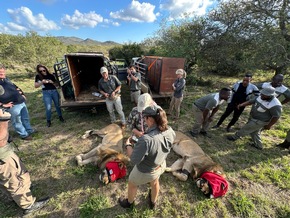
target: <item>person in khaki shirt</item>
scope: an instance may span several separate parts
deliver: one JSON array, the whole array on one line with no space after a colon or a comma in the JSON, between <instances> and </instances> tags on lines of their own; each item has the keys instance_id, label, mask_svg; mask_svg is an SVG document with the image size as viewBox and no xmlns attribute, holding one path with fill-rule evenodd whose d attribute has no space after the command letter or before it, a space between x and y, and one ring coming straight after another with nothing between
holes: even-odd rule
<instances>
[{"instance_id":1,"label":"person in khaki shirt","mask_svg":"<svg viewBox=\"0 0 290 218\"><path fill-rule=\"evenodd\" d=\"M2 108L0 108L0 188L3 193L7 195L8 198L13 200L19 207L23 209L23 214L28 214L41 209L44 205L48 203L49 199L48 197L38 201L36 199L32 194L30 189L31 185L30 175L25 166L20 159L16 153L14 153L14 149L8 142L9 135L8 130L8 123L10 119L11 115Z\"/></svg>"}]
</instances>

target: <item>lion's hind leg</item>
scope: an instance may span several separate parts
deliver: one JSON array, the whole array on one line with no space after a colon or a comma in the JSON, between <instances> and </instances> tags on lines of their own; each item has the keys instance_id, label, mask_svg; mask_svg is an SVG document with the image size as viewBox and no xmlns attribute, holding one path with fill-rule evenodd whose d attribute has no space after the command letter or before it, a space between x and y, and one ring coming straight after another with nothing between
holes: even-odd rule
<instances>
[{"instance_id":1,"label":"lion's hind leg","mask_svg":"<svg viewBox=\"0 0 290 218\"><path fill-rule=\"evenodd\" d=\"M166 167L165 171L168 172L172 172L182 169L184 162L185 161L181 158L177 160L169 167Z\"/></svg>"}]
</instances>

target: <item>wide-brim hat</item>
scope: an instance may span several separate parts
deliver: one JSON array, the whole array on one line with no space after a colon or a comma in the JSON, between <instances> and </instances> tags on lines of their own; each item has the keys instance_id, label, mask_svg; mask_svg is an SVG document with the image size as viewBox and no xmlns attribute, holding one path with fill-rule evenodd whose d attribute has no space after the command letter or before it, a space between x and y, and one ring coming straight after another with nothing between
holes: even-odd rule
<instances>
[{"instance_id":1,"label":"wide-brim hat","mask_svg":"<svg viewBox=\"0 0 290 218\"><path fill-rule=\"evenodd\" d=\"M275 88L273 87L267 87L263 89L259 92L262 94L266 96L275 96Z\"/></svg>"},{"instance_id":2,"label":"wide-brim hat","mask_svg":"<svg viewBox=\"0 0 290 218\"><path fill-rule=\"evenodd\" d=\"M146 93L145 93L141 95L140 95L138 99L138 101L137 108L138 112L142 112L145 108L151 105L152 105L153 101L153 100L150 94Z\"/></svg>"}]
</instances>

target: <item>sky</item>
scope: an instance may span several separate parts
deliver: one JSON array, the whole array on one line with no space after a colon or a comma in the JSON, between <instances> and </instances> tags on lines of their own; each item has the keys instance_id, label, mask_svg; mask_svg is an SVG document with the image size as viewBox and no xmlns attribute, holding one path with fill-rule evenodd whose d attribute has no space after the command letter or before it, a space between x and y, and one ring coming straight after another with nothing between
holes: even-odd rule
<instances>
[{"instance_id":1,"label":"sky","mask_svg":"<svg viewBox=\"0 0 290 218\"><path fill-rule=\"evenodd\" d=\"M170 20L183 18L185 13L189 16L201 16L214 7L217 0L148 0L141 1L134 0L0 0L0 33L11 34L15 35L20 34L25 35L28 31L33 31L42 36L56 36L77 37L83 39L89 38L95 40L103 42L108 41L114 41L120 43L140 43L145 39L154 36L155 32L159 29L161 21L165 19Z\"/></svg>"}]
</instances>

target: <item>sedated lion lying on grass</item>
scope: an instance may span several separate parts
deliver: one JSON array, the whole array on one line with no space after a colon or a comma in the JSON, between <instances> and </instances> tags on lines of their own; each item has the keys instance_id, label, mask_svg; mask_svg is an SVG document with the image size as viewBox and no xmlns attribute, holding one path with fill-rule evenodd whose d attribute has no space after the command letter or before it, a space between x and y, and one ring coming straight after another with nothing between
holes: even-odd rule
<instances>
[{"instance_id":1,"label":"sedated lion lying on grass","mask_svg":"<svg viewBox=\"0 0 290 218\"><path fill-rule=\"evenodd\" d=\"M176 135L176 138L174 142L173 150L182 157L176 161L169 167L165 171L170 172L181 181L186 181L190 174L194 180L195 179L197 185L201 190L204 194L212 198L218 197L223 195L227 192L228 184L226 180L226 176L221 166L215 162L207 155L203 151L200 146L189 137L179 131L175 131Z\"/></svg>"},{"instance_id":2,"label":"sedated lion lying on grass","mask_svg":"<svg viewBox=\"0 0 290 218\"><path fill-rule=\"evenodd\" d=\"M119 178L121 178L126 175L127 170L126 169L126 165L129 161L128 157L122 153L123 137L123 133L122 129L119 125L115 124L111 124L99 130L90 130L86 131L82 138L85 139L93 135L96 135L102 137L102 142L95 148L84 154L80 154L76 156L77 163L80 167L89 163L97 163L99 167L102 171L102 174L100 174L100 180L105 184L112 182Z\"/></svg>"}]
</instances>

